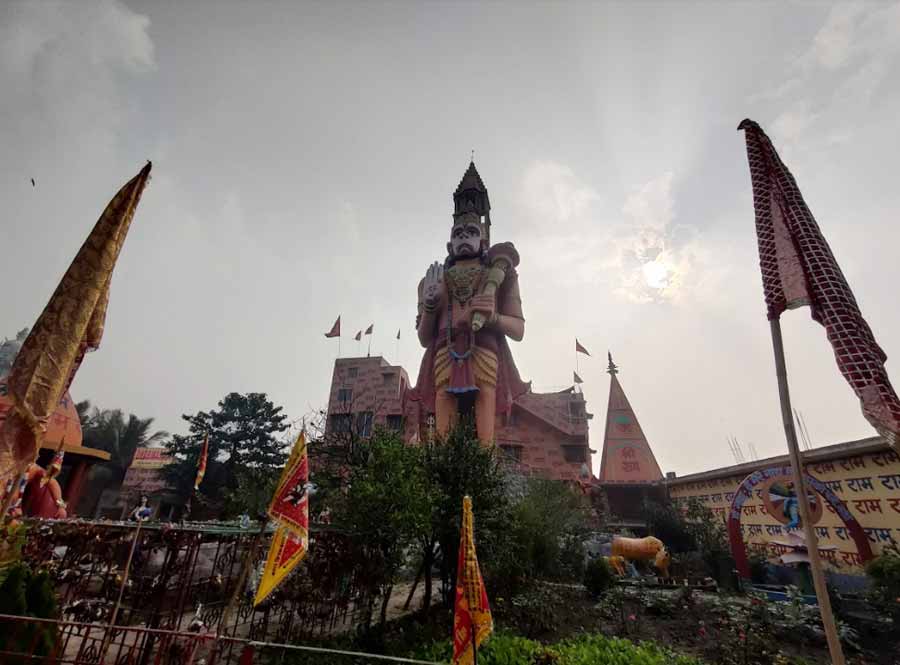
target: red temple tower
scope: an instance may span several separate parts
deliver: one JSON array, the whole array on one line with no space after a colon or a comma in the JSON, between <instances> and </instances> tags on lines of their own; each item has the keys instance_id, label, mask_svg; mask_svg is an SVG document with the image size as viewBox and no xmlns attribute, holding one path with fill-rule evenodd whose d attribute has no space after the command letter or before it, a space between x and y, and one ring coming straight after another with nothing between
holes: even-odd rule
<instances>
[{"instance_id":1,"label":"red temple tower","mask_svg":"<svg viewBox=\"0 0 900 665\"><path fill-rule=\"evenodd\" d=\"M646 499L664 500L665 492L662 473L646 437L617 377L618 370L609 353L610 388L598 484L605 495L610 514L610 525L642 531L645 527L642 517L642 506Z\"/></svg>"}]
</instances>

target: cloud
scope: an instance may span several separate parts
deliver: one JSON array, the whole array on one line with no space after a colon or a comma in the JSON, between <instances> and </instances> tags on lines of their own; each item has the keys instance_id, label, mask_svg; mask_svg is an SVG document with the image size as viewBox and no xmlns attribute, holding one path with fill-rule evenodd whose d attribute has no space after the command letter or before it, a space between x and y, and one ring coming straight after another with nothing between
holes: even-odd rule
<instances>
[{"instance_id":1,"label":"cloud","mask_svg":"<svg viewBox=\"0 0 900 665\"><path fill-rule=\"evenodd\" d=\"M592 204L601 200L598 192L578 178L570 167L551 161L536 161L527 168L523 179L522 190L526 204L539 218L561 223L582 219Z\"/></svg>"}]
</instances>

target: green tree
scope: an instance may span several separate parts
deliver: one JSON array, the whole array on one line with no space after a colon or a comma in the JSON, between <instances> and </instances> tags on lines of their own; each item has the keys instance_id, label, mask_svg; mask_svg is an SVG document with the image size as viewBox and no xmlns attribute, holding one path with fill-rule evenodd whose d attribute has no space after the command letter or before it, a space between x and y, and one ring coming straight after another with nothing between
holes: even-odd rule
<instances>
[{"instance_id":1,"label":"green tree","mask_svg":"<svg viewBox=\"0 0 900 665\"><path fill-rule=\"evenodd\" d=\"M358 442L357 463L339 470L344 489L332 495L330 504L332 524L350 534L356 546L359 560L366 570L366 577L378 590L382 599L380 622L383 627L386 618L387 602L396 579L406 560L406 552L429 523L432 509L431 498L427 490L421 448L407 445L397 432L378 428L370 438Z\"/></svg>"},{"instance_id":2,"label":"green tree","mask_svg":"<svg viewBox=\"0 0 900 665\"><path fill-rule=\"evenodd\" d=\"M642 516L648 527L649 533L663 542L669 551L675 553L683 553L697 550L697 543L684 515L669 501L663 502L652 500L646 500L642 507Z\"/></svg>"},{"instance_id":3,"label":"green tree","mask_svg":"<svg viewBox=\"0 0 900 665\"><path fill-rule=\"evenodd\" d=\"M84 445L110 453L110 460L92 466L90 480L81 503L84 512L93 513L103 491L120 487L137 449L159 443L170 435L164 431L152 431L154 418L140 418L132 413L126 417L121 409L103 410L91 406L90 402L86 400L75 404L81 421Z\"/></svg>"},{"instance_id":4,"label":"green tree","mask_svg":"<svg viewBox=\"0 0 900 665\"><path fill-rule=\"evenodd\" d=\"M166 448L177 461L166 466L163 473L167 480L186 500L191 495L204 439L209 434L209 448L206 473L199 490L199 502L208 516L218 515L228 517L244 512L255 514L267 503L285 460L286 442L279 438L290 426L280 406L275 406L264 393L230 393L219 402L216 409L183 415L183 419L189 424L189 435L173 435Z\"/></svg>"},{"instance_id":5,"label":"green tree","mask_svg":"<svg viewBox=\"0 0 900 665\"><path fill-rule=\"evenodd\" d=\"M436 559L440 564L444 605L451 606L456 578L457 557L463 498L468 495L472 498L478 554L485 576L493 572L501 573L508 562L508 539L505 532L509 525L511 504L508 479L494 448L484 446L479 442L471 423L464 422L444 436L423 447L423 463L428 484L429 500L433 507L430 523L420 536L426 585L422 608L427 610L431 602L431 571Z\"/></svg>"}]
</instances>

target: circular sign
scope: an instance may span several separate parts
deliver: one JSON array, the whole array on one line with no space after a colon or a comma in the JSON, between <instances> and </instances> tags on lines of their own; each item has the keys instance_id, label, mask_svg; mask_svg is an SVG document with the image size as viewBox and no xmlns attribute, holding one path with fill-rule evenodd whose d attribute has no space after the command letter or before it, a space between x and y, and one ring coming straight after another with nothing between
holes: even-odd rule
<instances>
[{"instance_id":1,"label":"circular sign","mask_svg":"<svg viewBox=\"0 0 900 665\"><path fill-rule=\"evenodd\" d=\"M762 485L760 492L763 503L769 515L789 528L800 528L801 522L799 504L792 476L779 476L770 479ZM810 518L813 525L819 522L823 513L823 502L814 490L807 488L810 511Z\"/></svg>"}]
</instances>

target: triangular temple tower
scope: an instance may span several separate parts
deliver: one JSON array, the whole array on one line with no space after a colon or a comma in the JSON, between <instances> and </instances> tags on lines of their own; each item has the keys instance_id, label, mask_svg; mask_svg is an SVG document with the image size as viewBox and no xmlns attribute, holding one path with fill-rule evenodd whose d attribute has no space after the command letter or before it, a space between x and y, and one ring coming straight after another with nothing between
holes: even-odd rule
<instances>
[{"instance_id":1,"label":"triangular temple tower","mask_svg":"<svg viewBox=\"0 0 900 665\"><path fill-rule=\"evenodd\" d=\"M644 521L643 506L646 500L664 501L666 494L662 473L634 412L617 378L618 370L609 353L608 372L611 376L610 389L598 486L602 490L609 513L606 520L606 525L616 531L623 529L641 535L646 534L646 525Z\"/></svg>"},{"instance_id":2,"label":"triangular temple tower","mask_svg":"<svg viewBox=\"0 0 900 665\"><path fill-rule=\"evenodd\" d=\"M608 353L609 365L607 370L611 378L610 388L599 479L601 483L656 483L664 478L648 442L617 378L618 369Z\"/></svg>"}]
</instances>

